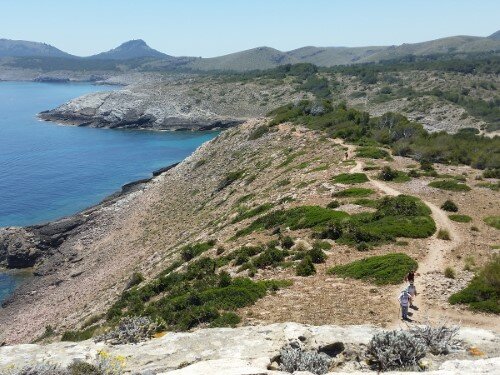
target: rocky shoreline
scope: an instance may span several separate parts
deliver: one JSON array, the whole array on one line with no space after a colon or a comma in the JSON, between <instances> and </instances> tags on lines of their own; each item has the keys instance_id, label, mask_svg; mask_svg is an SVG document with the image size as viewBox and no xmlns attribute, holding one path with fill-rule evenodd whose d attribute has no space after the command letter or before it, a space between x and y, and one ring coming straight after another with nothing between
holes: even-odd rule
<instances>
[{"instance_id":1,"label":"rocky shoreline","mask_svg":"<svg viewBox=\"0 0 500 375\"><path fill-rule=\"evenodd\" d=\"M152 172L152 177L133 181L122 186L120 190L108 196L98 203L72 215L51 221L46 223L22 227L8 227L0 228L0 267L4 267L8 269L18 269L34 267L43 262L44 258L48 257L69 237L79 232L81 227L95 219L104 209L116 203L120 200L133 193L143 189L156 177L170 170L180 163L175 163L156 170ZM35 270L35 276L40 276L39 272Z\"/></svg>"}]
</instances>

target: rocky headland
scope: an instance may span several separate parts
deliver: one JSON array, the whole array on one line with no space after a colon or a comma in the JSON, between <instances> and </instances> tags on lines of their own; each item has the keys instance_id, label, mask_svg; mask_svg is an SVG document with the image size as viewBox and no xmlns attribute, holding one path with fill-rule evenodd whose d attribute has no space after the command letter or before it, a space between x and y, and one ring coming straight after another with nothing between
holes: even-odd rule
<instances>
[{"instance_id":1,"label":"rocky headland","mask_svg":"<svg viewBox=\"0 0 500 375\"><path fill-rule=\"evenodd\" d=\"M270 85L259 85L255 83L223 82L216 78L184 75L167 77L150 75L143 77L135 75L133 76L115 77L104 82L114 84L133 83L120 90L88 94L70 101L54 109L45 111L38 115L41 119L69 125L114 128L129 128L155 130L206 130L227 128L243 122L250 118L266 115L268 111L287 102L309 97L306 93L300 92L296 93L291 85L283 85L277 88Z\"/></svg>"}]
</instances>

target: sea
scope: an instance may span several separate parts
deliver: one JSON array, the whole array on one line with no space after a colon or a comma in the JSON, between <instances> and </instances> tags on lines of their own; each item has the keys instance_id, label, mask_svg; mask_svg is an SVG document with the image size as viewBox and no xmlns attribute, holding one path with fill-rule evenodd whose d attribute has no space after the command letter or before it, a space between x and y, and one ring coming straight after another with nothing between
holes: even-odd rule
<instances>
[{"instance_id":1,"label":"sea","mask_svg":"<svg viewBox=\"0 0 500 375\"><path fill-rule=\"evenodd\" d=\"M219 132L156 131L103 129L60 125L38 120L36 114L44 110L51 109L73 98L92 92L117 89L116 87L83 83L0 82L0 227L11 226L23 226L41 223L72 214L99 202L126 183L151 176L152 171L180 161L189 155L201 144L215 137ZM0 302L27 277L13 273L0 271Z\"/></svg>"}]
</instances>

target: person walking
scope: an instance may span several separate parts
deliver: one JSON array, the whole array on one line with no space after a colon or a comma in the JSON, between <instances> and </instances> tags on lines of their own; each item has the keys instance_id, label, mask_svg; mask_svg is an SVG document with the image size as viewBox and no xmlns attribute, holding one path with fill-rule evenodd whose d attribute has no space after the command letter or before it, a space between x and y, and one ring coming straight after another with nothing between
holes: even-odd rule
<instances>
[{"instance_id":1,"label":"person walking","mask_svg":"<svg viewBox=\"0 0 500 375\"><path fill-rule=\"evenodd\" d=\"M410 300L410 308L412 308L414 307L413 303L414 299L417 295L417 291L413 281L410 281L409 285L407 289L407 290L411 297Z\"/></svg>"},{"instance_id":2,"label":"person walking","mask_svg":"<svg viewBox=\"0 0 500 375\"><path fill-rule=\"evenodd\" d=\"M409 294L407 289L404 289L399 296L398 299L401 308L402 320L408 320L408 309L411 302L411 295Z\"/></svg>"}]
</instances>

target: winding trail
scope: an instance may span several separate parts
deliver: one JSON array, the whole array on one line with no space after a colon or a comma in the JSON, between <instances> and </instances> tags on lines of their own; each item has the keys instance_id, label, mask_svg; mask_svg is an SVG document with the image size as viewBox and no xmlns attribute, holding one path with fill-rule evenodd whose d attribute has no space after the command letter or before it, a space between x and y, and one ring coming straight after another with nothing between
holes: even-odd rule
<instances>
[{"instance_id":1,"label":"winding trail","mask_svg":"<svg viewBox=\"0 0 500 375\"><path fill-rule=\"evenodd\" d=\"M434 204L422 198L422 202L430 208L432 217L436 224L437 229L435 234L430 238L427 244L427 255L419 264L418 272L420 276L416 280L418 294L415 304L419 307L419 311L413 311L414 315L411 319L417 323L432 322L449 322L458 323L462 322L470 326L477 326L498 331L498 320L487 315L475 313L467 310L455 310L445 306L445 302L442 306L432 305L426 297L426 290L422 286L432 283L436 272L442 273L445 267L445 255L453 249L457 247L462 243L462 239L458 231L445 212ZM356 160L356 165L350 169L350 173L363 173L363 163L354 158L356 146L347 144L338 139L335 142L347 148L347 158ZM392 187L382 181L373 179L368 176L370 184L387 195L392 196L397 196L404 193ZM397 298L402 288L407 285L403 283L394 288L394 298L392 303L399 309ZM436 237L439 230L447 230L450 236L451 240L441 240ZM396 327L401 325L401 321L398 316L389 326Z\"/></svg>"}]
</instances>

